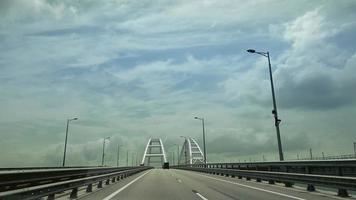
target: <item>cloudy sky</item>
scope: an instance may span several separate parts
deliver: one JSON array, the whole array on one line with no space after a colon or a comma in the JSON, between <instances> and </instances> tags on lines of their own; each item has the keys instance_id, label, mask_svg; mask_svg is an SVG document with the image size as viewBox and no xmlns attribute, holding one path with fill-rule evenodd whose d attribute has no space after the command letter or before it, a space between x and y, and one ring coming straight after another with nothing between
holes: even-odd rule
<instances>
[{"instance_id":1,"label":"cloudy sky","mask_svg":"<svg viewBox=\"0 0 356 200\"><path fill-rule=\"evenodd\" d=\"M327 155L352 154L356 135L356 2L352 0L297 0L293 1L275 0L182 0L178 1L158 0L0 0L0 15L0 167L31 166L58 166L62 163L66 118L79 117L79 120L71 122L69 131L67 165L98 165L101 161L102 138L111 136L107 149L107 164L116 164L115 156L117 144L122 144L121 164L126 164L126 151L135 152L140 158L144 150L144 146L149 137L161 137L168 152L176 151L174 144L183 144L181 135L194 137L201 144L201 123L192 117L197 116L206 118L207 149L209 161L261 160L263 155L270 161L278 158L275 127L273 122L271 92L266 58L245 52L250 48L270 52L280 118L282 142L286 159L295 159L297 155L304 158L311 147L316 157L323 152Z\"/></svg>"}]
</instances>

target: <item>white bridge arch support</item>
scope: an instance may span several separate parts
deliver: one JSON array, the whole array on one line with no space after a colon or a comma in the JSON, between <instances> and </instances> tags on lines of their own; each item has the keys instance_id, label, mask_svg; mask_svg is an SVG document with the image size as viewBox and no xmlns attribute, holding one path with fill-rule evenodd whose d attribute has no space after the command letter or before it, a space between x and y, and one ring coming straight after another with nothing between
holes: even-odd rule
<instances>
[{"instance_id":1,"label":"white bridge arch support","mask_svg":"<svg viewBox=\"0 0 356 200\"><path fill-rule=\"evenodd\" d=\"M164 147L162 140L159 138L150 138L146 146L141 163L141 165L148 166L160 166L164 168L168 168L168 164Z\"/></svg>"},{"instance_id":2,"label":"white bridge arch support","mask_svg":"<svg viewBox=\"0 0 356 200\"><path fill-rule=\"evenodd\" d=\"M195 139L186 137L181 151L179 157L179 164L203 164L204 162L204 155L201 150L200 146L198 144Z\"/></svg>"}]
</instances>

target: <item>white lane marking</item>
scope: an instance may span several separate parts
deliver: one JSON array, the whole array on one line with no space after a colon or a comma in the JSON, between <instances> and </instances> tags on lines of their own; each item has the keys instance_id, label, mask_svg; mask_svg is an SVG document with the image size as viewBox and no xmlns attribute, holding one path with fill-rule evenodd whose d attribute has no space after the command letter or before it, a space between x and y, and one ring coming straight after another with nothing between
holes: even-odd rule
<instances>
[{"instance_id":1,"label":"white lane marking","mask_svg":"<svg viewBox=\"0 0 356 200\"><path fill-rule=\"evenodd\" d=\"M181 179L177 179L178 182L181 183L182 183L182 180Z\"/></svg>"},{"instance_id":2,"label":"white lane marking","mask_svg":"<svg viewBox=\"0 0 356 200\"><path fill-rule=\"evenodd\" d=\"M220 181L229 183L237 185L248 188L257 190L273 194L286 197L293 199L300 200L307 200L302 198L301 198L285 194L281 193L268 190L255 187L242 184L238 183L225 180L212 177L204 175L198 174L196 175L198 175L206 177L211 179L218 180Z\"/></svg>"},{"instance_id":3,"label":"white lane marking","mask_svg":"<svg viewBox=\"0 0 356 200\"><path fill-rule=\"evenodd\" d=\"M119 193L125 189L133 183L140 179L141 178L145 175L151 171L147 171L147 172L141 175L130 182L121 188L111 194L103 199L104 200L109 200Z\"/></svg>"},{"instance_id":4,"label":"white lane marking","mask_svg":"<svg viewBox=\"0 0 356 200\"><path fill-rule=\"evenodd\" d=\"M196 193L196 195L198 195L201 199L205 200L209 200L203 196L199 193Z\"/></svg>"},{"instance_id":5,"label":"white lane marking","mask_svg":"<svg viewBox=\"0 0 356 200\"><path fill-rule=\"evenodd\" d=\"M197 191L196 190L192 190L194 193L202 199L205 200L209 200L206 198Z\"/></svg>"}]
</instances>

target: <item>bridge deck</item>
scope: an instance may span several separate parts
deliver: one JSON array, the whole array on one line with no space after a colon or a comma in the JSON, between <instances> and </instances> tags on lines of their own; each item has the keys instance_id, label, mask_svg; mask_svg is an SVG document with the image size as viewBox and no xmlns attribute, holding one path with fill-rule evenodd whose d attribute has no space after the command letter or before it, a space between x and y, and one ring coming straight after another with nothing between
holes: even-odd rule
<instances>
[{"instance_id":1,"label":"bridge deck","mask_svg":"<svg viewBox=\"0 0 356 200\"><path fill-rule=\"evenodd\" d=\"M271 185L264 183L259 183L252 181L240 180L236 178L232 178L220 176L204 174L193 172L178 170L153 169L148 171L143 172L123 180L115 184L106 187L82 198L80 198L85 200L98 199L110 200L108 199L133 200L139 199L152 200L168 199L171 200L194 200L209 199L213 200L217 199L226 200L246 199L247 200L268 200L291 199L301 200L306 199L314 200L321 199L325 200L338 199L335 195L315 192L313 193L307 192L303 189L293 188L288 188L278 185Z\"/></svg>"}]
</instances>

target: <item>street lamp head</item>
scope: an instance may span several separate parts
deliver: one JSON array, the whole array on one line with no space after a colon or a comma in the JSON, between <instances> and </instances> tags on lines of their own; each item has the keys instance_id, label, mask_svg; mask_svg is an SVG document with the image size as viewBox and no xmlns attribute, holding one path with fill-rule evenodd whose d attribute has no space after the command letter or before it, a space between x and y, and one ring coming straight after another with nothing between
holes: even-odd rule
<instances>
[{"instance_id":1,"label":"street lamp head","mask_svg":"<svg viewBox=\"0 0 356 200\"><path fill-rule=\"evenodd\" d=\"M110 135L109 137L104 138L106 139L110 139Z\"/></svg>"},{"instance_id":2,"label":"street lamp head","mask_svg":"<svg viewBox=\"0 0 356 200\"><path fill-rule=\"evenodd\" d=\"M252 53L254 53L257 52L253 49L248 49L247 52Z\"/></svg>"},{"instance_id":3,"label":"street lamp head","mask_svg":"<svg viewBox=\"0 0 356 200\"><path fill-rule=\"evenodd\" d=\"M78 120L78 118L76 117L71 120Z\"/></svg>"},{"instance_id":4,"label":"street lamp head","mask_svg":"<svg viewBox=\"0 0 356 200\"><path fill-rule=\"evenodd\" d=\"M198 117L194 117L194 119L198 119Z\"/></svg>"}]
</instances>

